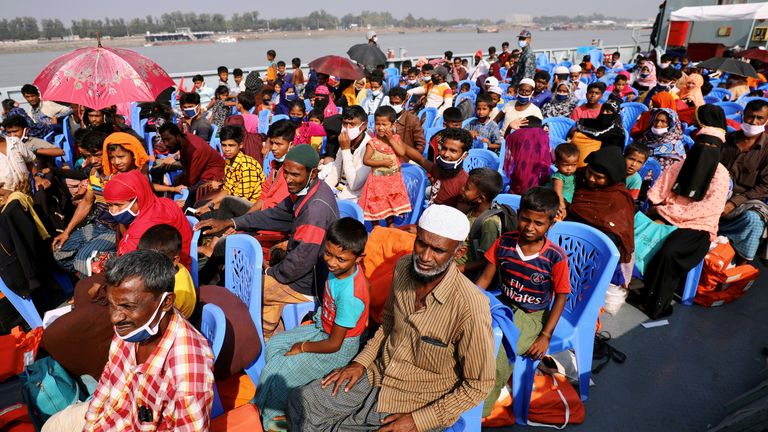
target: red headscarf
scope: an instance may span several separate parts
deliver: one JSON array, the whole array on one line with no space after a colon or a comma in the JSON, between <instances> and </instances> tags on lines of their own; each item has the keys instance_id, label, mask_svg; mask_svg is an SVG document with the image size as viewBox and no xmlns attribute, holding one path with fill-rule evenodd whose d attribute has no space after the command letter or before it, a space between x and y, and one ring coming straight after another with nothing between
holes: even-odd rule
<instances>
[{"instance_id":1,"label":"red headscarf","mask_svg":"<svg viewBox=\"0 0 768 432\"><path fill-rule=\"evenodd\" d=\"M136 198L138 203L139 211L135 219L130 225L118 244L118 255L122 255L137 249L140 238L149 228L159 224L166 224L172 226L178 230L182 238L182 250L180 259L182 264L189 268L191 264L191 259L189 254L192 235L191 227L178 205L169 199L156 197L147 178L136 169L128 172L115 174L104 187L104 199L108 202L130 201Z\"/></svg>"}]
</instances>

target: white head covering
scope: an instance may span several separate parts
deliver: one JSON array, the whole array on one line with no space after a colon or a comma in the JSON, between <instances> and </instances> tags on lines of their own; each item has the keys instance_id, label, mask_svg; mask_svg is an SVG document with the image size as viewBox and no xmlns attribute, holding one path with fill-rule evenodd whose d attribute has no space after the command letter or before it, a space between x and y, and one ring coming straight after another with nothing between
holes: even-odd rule
<instances>
[{"instance_id":1,"label":"white head covering","mask_svg":"<svg viewBox=\"0 0 768 432\"><path fill-rule=\"evenodd\" d=\"M572 73L580 73L582 72L582 68L578 65L574 65L570 67L569 72Z\"/></svg>"},{"instance_id":2,"label":"white head covering","mask_svg":"<svg viewBox=\"0 0 768 432\"><path fill-rule=\"evenodd\" d=\"M367 40L371 40L375 35L376 37L376 32L372 30L369 30L366 35L367 39Z\"/></svg>"},{"instance_id":3,"label":"white head covering","mask_svg":"<svg viewBox=\"0 0 768 432\"><path fill-rule=\"evenodd\" d=\"M470 224L465 214L453 207L443 205L433 204L425 209L418 222L419 227L436 235L458 241L465 241L470 231Z\"/></svg>"},{"instance_id":4,"label":"white head covering","mask_svg":"<svg viewBox=\"0 0 768 432\"><path fill-rule=\"evenodd\" d=\"M498 86L493 86L488 89L488 93L493 93L498 95L502 95L503 93L502 89Z\"/></svg>"},{"instance_id":5,"label":"white head covering","mask_svg":"<svg viewBox=\"0 0 768 432\"><path fill-rule=\"evenodd\" d=\"M568 74L569 72L568 68L565 66L561 66L563 65L555 67L553 73L557 75Z\"/></svg>"},{"instance_id":6,"label":"white head covering","mask_svg":"<svg viewBox=\"0 0 768 432\"><path fill-rule=\"evenodd\" d=\"M499 86L499 80L494 77L490 76L492 77L487 77L484 82L485 85L489 87Z\"/></svg>"},{"instance_id":7,"label":"white head covering","mask_svg":"<svg viewBox=\"0 0 768 432\"><path fill-rule=\"evenodd\" d=\"M534 88L535 88L536 85L533 79L529 78L524 78L519 82L518 87L521 85L525 84L529 85Z\"/></svg>"}]
</instances>

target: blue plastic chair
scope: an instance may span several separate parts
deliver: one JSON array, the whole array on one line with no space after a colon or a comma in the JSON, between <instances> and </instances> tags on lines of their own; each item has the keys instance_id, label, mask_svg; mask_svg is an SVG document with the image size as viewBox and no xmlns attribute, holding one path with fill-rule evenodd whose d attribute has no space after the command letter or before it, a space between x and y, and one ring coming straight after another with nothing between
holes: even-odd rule
<instances>
[{"instance_id":1,"label":"blue plastic chair","mask_svg":"<svg viewBox=\"0 0 768 432\"><path fill-rule=\"evenodd\" d=\"M481 425L482 413L484 402L481 402L479 405L465 412L454 425L444 431L448 432L481 432L482 428ZM497 327L493 327L494 347L494 359L497 356L504 336L501 329Z\"/></svg>"},{"instance_id":2,"label":"blue plastic chair","mask_svg":"<svg viewBox=\"0 0 768 432\"><path fill-rule=\"evenodd\" d=\"M359 205L353 201L349 200L337 200L337 204L339 209L339 218L350 217L355 219L362 223L365 223L363 211Z\"/></svg>"},{"instance_id":3,"label":"blue plastic chair","mask_svg":"<svg viewBox=\"0 0 768 432\"><path fill-rule=\"evenodd\" d=\"M750 102L754 100L762 100L768 103L768 98L757 96L752 96L742 95L736 102L743 106L744 108Z\"/></svg>"},{"instance_id":4,"label":"blue plastic chair","mask_svg":"<svg viewBox=\"0 0 768 432\"><path fill-rule=\"evenodd\" d=\"M444 119L442 115L439 115L435 120L432 127L435 128L444 128Z\"/></svg>"},{"instance_id":5,"label":"blue plastic chair","mask_svg":"<svg viewBox=\"0 0 768 432\"><path fill-rule=\"evenodd\" d=\"M476 93L474 90L478 89L478 87L476 83L472 80L467 79L461 81L457 84L457 88L460 89L461 89L461 87L464 83L468 83L470 85L470 89L473 90L471 93Z\"/></svg>"},{"instance_id":6,"label":"blue plastic chair","mask_svg":"<svg viewBox=\"0 0 768 432\"><path fill-rule=\"evenodd\" d=\"M417 223L423 209L423 204L425 201L425 194L428 183L428 180L425 172L421 167L412 164L404 163L401 169L403 180L407 190L412 209L413 210L409 213L394 217L394 226L401 226Z\"/></svg>"},{"instance_id":7,"label":"blue plastic chair","mask_svg":"<svg viewBox=\"0 0 768 432\"><path fill-rule=\"evenodd\" d=\"M0 277L0 290L10 302L21 316L32 329L42 326L42 318L39 313L31 298L25 298L17 294L7 286Z\"/></svg>"},{"instance_id":8,"label":"blue plastic chair","mask_svg":"<svg viewBox=\"0 0 768 432\"><path fill-rule=\"evenodd\" d=\"M372 113L368 115L367 128L368 131L372 131L374 130L375 122L375 117L373 113Z\"/></svg>"},{"instance_id":9,"label":"blue plastic chair","mask_svg":"<svg viewBox=\"0 0 768 432\"><path fill-rule=\"evenodd\" d=\"M312 301L295 304L288 304L284 306L281 317L283 322L284 328L286 331L299 326L306 315L311 312L315 311L316 307L316 303Z\"/></svg>"},{"instance_id":10,"label":"blue plastic chair","mask_svg":"<svg viewBox=\"0 0 768 432\"><path fill-rule=\"evenodd\" d=\"M268 177L271 170L271 163L273 159L274 161L274 155L270 149L264 157L264 159L262 167L265 177Z\"/></svg>"},{"instance_id":11,"label":"blue plastic chair","mask_svg":"<svg viewBox=\"0 0 768 432\"><path fill-rule=\"evenodd\" d=\"M283 114L280 114L272 116L270 123L270 125L282 120L288 120L290 117L287 115Z\"/></svg>"},{"instance_id":12,"label":"blue plastic chair","mask_svg":"<svg viewBox=\"0 0 768 432\"><path fill-rule=\"evenodd\" d=\"M499 166L499 156L492 151L484 149L470 149L463 163L463 167L466 172L468 172L475 168L485 167L494 170L498 170Z\"/></svg>"},{"instance_id":13,"label":"blue plastic chair","mask_svg":"<svg viewBox=\"0 0 768 432\"><path fill-rule=\"evenodd\" d=\"M212 127L211 138L209 144L213 149L217 151L221 154L222 153L221 142L219 135L219 128L215 123L210 126Z\"/></svg>"},{"instance_id":14,"label":"blue plastic chair","mask_svg":"<svg viewBox=\"0 0 768 432\"><path fill-rule=\"evenodd\" d=\"M267 134L270 123L270 117L272 113L269 109L264 109L259 112L258 117L259 122L258 123L258 132L263 134Z\"/></svg>"},{"instance_id":15,"label":"blue plastic chair","mask_svg":"<svg viewBox=\"0 0 768 432\"><path fill-rule=\"evenodd\" d=\"M707 96L711 96L717 98L719 102L726 101L730 101L734 98L732 92L726 89L722 88L716 87L709 92Z\"/></svg>"},{"instance_id":16,"label":"blue plastic chair","mask_svg":"<svg viewBox=\"0 0 768 432\"><path fill-rule=\"evenodd\" d=\"M214 304L210 303L203 305L201 319L200 330L203 335L208 341L214 356L214 364L217 359L223 345L226 333L226 318L221 308ZM210 417L214 418L224 413L224 409L216 386L214 382L214 398Z\"/></svg>"},{"instance_id":17,"label":"blue plastic chair","mask_svg":"<svg viewBox=\"0 0 768 432\"><path fill-rule=\"evenodd\" d=\"M693 139L688 135L683 135L681 139L681 141L687 151L688 150L693 146L694 142L695 143Z\"/></svg>"},{"instance_id":18,"label":"blue plastic chair","mask_svg":"<svg viewBox=\"0 0 768 432\"><path fill-rule=\"evenodd\" d=\"M468 118L462 122L462 128L466 129L473 120L476 120L476 117L472 117Z\"/></svg>"},{"instance_id":19,"label":"blue plastic chair","mask_svg":"<svg viewBox=\"0 0 768 432\"><path fill-rule=\"evenodd\" d=\"M621 111L622 119L626 118L631 119L632 127L642 113L647 111L650 109L645 105L638 102L626 102L621 104Z\"/></svg>"},{"instance_id":20,"label":"blue plastic chair","mask_svg":"<svg viewBox=\"0 0 768 432\"><path fill-rule=\"evenodd\" d=\"M567 141L567 136L570 130L575 126L576 122L569 118L565 117L552 117L543 120L541 124L549 129L550 148L553 149L558 145Z\"/></svg>"},{"instance_id":21,"label":"blue plastic chair","mask_svg":"<svg viewBox=\"0 0 768 432\"><path fill-rule=\"evenodd\" d=\"M637 171L639 175L644 181L650 171L651 177L651 185L655 182L661 173L662 169L661 165L656 159L652 158L648 158L641 168Z\"/></svg>"},{"instance_id":22,"label":"blue plastic chair","mask_svg":"<svg viewBox=\"0 0 768 432\"><path fill-rule=\"evenodd\" d=\"M62 148L65 153L64 157L66 162L72 167L74 166L74 153L75 155L74 148L75 144L73 134L70 125L70 116L68 116L63 119L62 124L63 137Z\"/></svg>"},{"instance_id":23,"label":"blue plastic chair","mask_svg":"<svg viewBox=\"0 0 768 432\"><path fill-rule=\"evenodd\" d=\"M473 92L472 91L464 93L459 93L454 100L454 106L458 106L461 101L465 99L469 99L472 101L473 105L475 104L477 95Z\"/></svg>"},{"instance_id":24,"label":"blue plastic chair","mask_svg":"<svg viewBox=\"0 0 768 432\"><path fill-rule=\"evenodd\" d=\"M262 273L263 255L261 246L255 238L245 234L234 234L226 237L225 254L225 287L244 302L248 309L257 331L262 348L261 354L245 371L254 385L258 385L259 377L265 363L265 356L262 317L262 289L263 277Z\"/></svg>"},{"instance_id":25,"label":"blue plastic chair","mask_svg":"<svg viewBox=\"0 0 768 432\"><path fill-rule=\"evenodd\" d=\"M579 392L582 400L587 400L592 364L595 328L600 309L604 304L606 291L619 259L619 253L612 241L604 234L590 226L573 222L558 222L550 230L547 235L550 240L564 249L568 257L570 272L571 292L568 297L565 308L552 337L548 352L555 353L569 349L575 352L579 378ZM526 425L535 372L538 362L517 354L513 374L513 409L517 424Z\"/></svg>"},{"instance_id":26,"label":"blue plastic chair","mask_svg":"<svg viewBox=\"0 0 768 432\"><path fill-rule=\"evenodd\" d=\"M494 200L497 204L503 204L507 205L517 212L519 211L521 200L521 196L516 194L498 194Z\"/></svg>"},{"instance_id":27,"label":"blue plastic chair","mask_svg":"<svg viewBox=\"0 0 768 432\"><path fill-rule=\"evenodd\" d=\"M703 97L705 98L704 99L705 103L710 104L715 104L723 101L717 96L707 95Z\"/></svg>"},{"instance_id":28,"label":"blue plastic chair","mask_svg":"<svg viewBox=\"0 0 768 432\"><path fill-rule=\"evenodd\" d=\"M304 99L305 109L308 114L313 108L311 104L311 100L309 99Z\"/></svg>"},{"instance_id":29,"label":"blue plastic chair","mask_svg":"<svg viewBox=\"0 0 768 432\"><path fill-rule=\"evenodd\" d=\"M419 112L418 117L422 124L422 128L428 128L433 127L434 122L437 116L437 108L424 108Z\"/></svg>"},{"instance_id":30,"label":"blue plastic chair","mask_svg":"<svg viewBox=\"0 0 768 432\"><path fill-rule=\"evenodd\" d=\"M687 274L681 299L681 304L687 306L693 305L695 296L696 296L699 282L703 268L704 260L702 260L697 266L690 270Z\"/></svg>"},{"instance_id":31,"label":"blue plastic chair","mask_svg":"<svg viewBox=\"0 0 768 432\"><path fill-rule=\"evenodd\" d=\"M192 277L195 288L199 288L199 262L198 251L199 241L201 234L200 230L193 230L193 235L191 241L190 249L189 253L191 258L190 272ZM192 229L200 221L193 216L187 215L186 217Z\"/></svg>"},{"instance_id":32,"label":"blue plastic chair","mask_svg":"<svg viewBox=\"0 0 768 432\"><path fill-rule=\"evenodd\" d=\"M719 102L714 105L720 106L723 110L727 118L740 121L741 117L744 107L740 104L736 102Z\"/></svg>"},{"instance_id":33,"label":"blue plastic chair","mask_svg":"<svg viewBox=\"0 0 768 432\"><path fill-rule=\"evenodd\" d=\"M130 120L130 125L133 130L140 136L144 136L144 130L141 123L140 114L140 108L137 102L132 102L130 106L130 114L129 112Z\"/></svg>"}]
</instances>

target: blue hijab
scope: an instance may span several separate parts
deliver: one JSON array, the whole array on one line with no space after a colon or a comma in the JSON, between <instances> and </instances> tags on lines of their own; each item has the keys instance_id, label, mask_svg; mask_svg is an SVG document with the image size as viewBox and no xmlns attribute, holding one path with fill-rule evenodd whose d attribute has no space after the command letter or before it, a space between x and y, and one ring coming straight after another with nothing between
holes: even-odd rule
<instances>
[{"instance_id":1,"label":"blue hijab","mask_svg":"<svg viewBox=\"0 0 768 432\"><path fill-rule=\"evenodd\" d=\"M281 87L280 94L280 99L279 103L275 106L274 111L275 115L283 114L288 116L290 111L290 106L293 101L286 100L286 92L288 89L292 89L297 98L296 90L293 84L288 83L284 83Z\"/></svg>"}]
</instances>

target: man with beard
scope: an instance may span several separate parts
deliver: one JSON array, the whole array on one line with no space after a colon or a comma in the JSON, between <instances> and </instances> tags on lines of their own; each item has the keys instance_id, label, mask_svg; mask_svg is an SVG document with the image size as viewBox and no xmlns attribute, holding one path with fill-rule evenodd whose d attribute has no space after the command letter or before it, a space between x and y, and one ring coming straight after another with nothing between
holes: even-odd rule
<instances>
[{"instance_id":1,"label":"man with beard","mask_svg":"<svg viewBox=\"0 0 768 432\"><path fill-rule=\"evenodd\" d=\"M413 254L402 257L395 268L391 293L383 312L382 325L360 354L346 367L338 369L327 376L293 392L289 400L287 415L291 430L311 431L350 430L407 431L442 430L454 424L462 413L477 405L492 388L494 373L494 355L488 299L466 278L459 273L453 261L471 228L466 216L455 208L433 204L425 210L419 221Z\"/></svg>"},{"instance_id":2,"label":"man with beard","mask_svg":"<svg viewBox=\"0 0 768 432\"><path fill-rule=\"evenodd\" d=\"M448 128L441 131L442 142L439 143L439 154L433 163L414 148L402 145L398 142L393 142L393 149L398 156L407 158L423 167L429 175L432 185L428 204L439 204L456 207L462 195L462 191L469 176L462 166L464 160L467 156L473 141L472 135L466 129Z\"/></svg>"}]
</instances>

